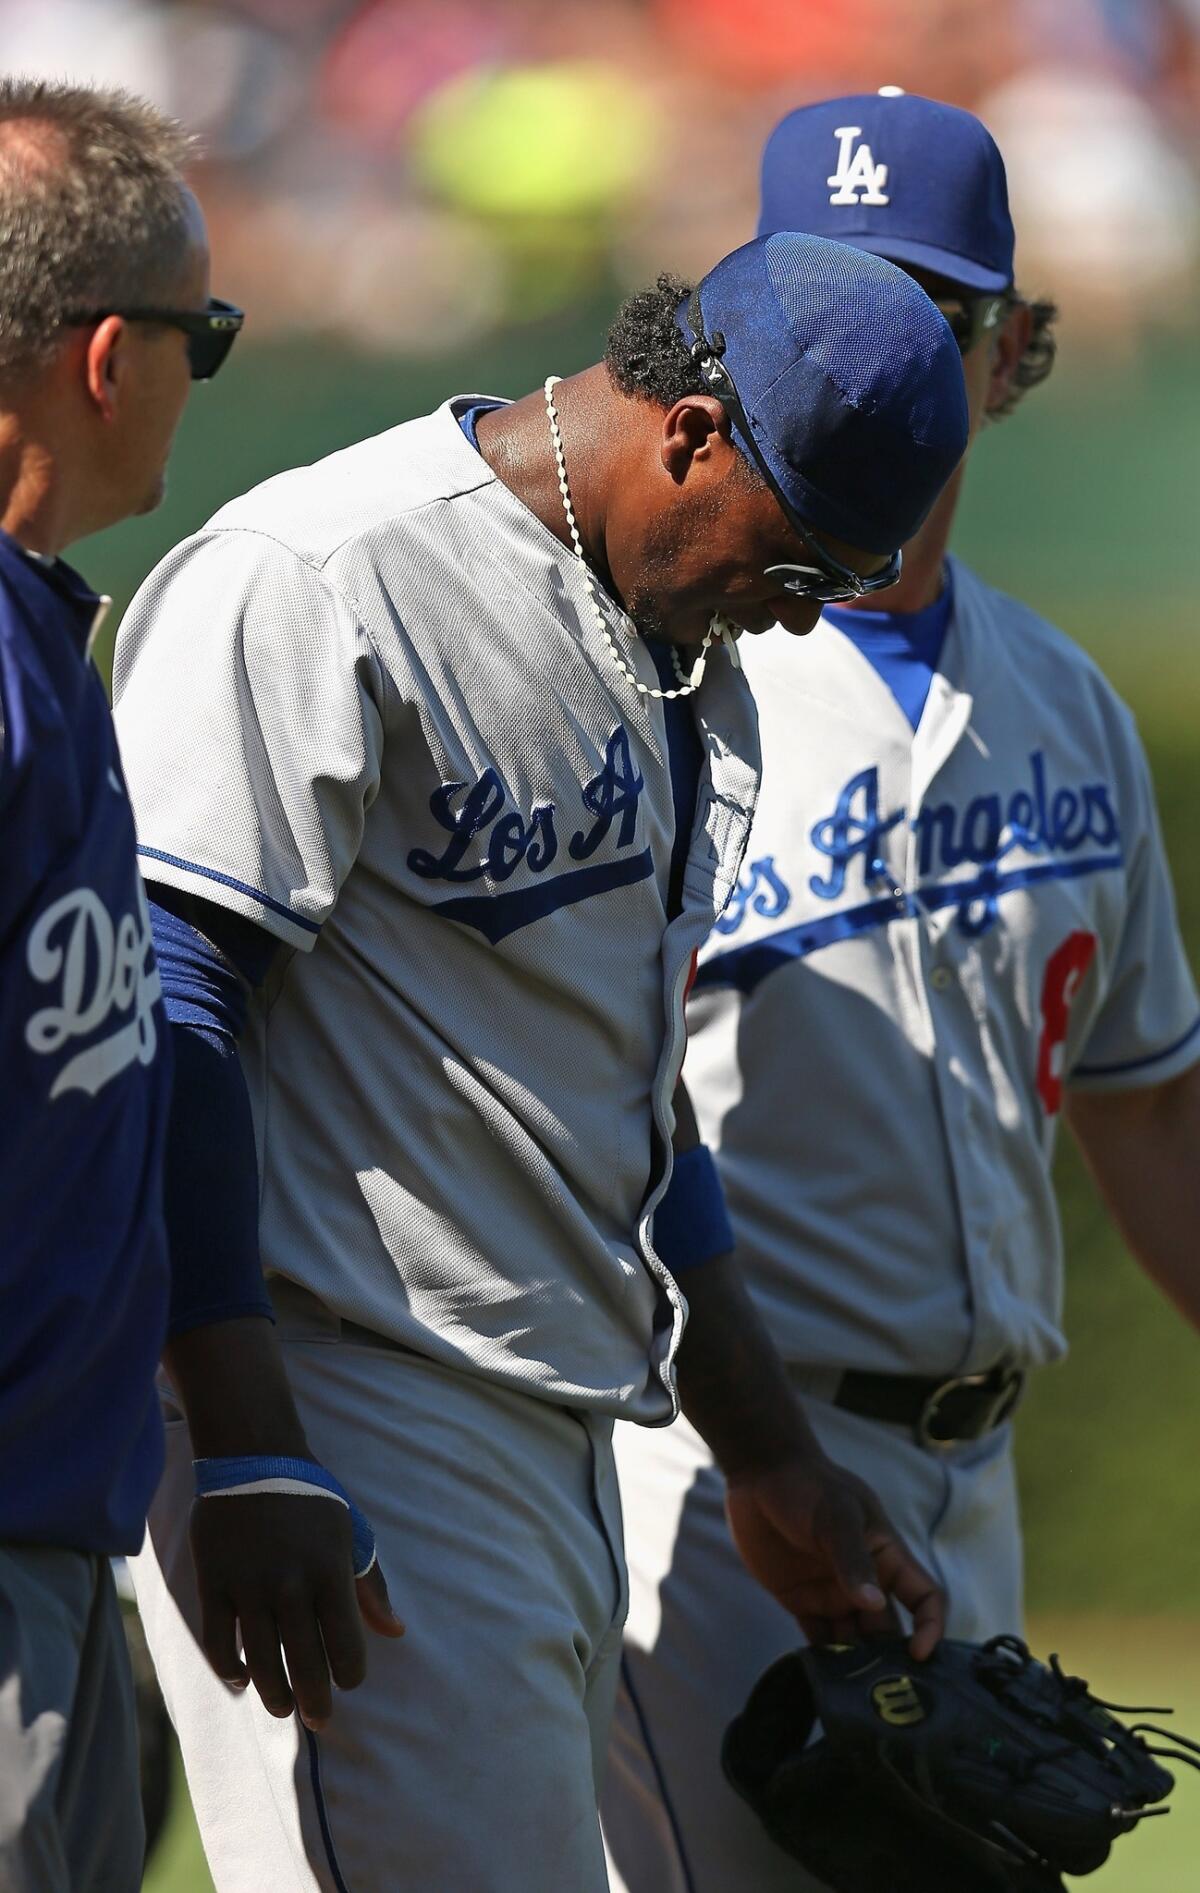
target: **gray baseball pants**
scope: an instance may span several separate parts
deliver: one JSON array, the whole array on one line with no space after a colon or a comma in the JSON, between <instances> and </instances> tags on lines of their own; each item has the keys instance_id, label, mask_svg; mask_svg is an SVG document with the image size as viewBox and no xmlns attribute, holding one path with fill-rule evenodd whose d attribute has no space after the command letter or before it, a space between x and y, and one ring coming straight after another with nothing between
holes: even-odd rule
<instances>
[{"instance_id":1,"label":"gray baseball pants","mask_svg":"<svg viewBox=\"0 0 1200 1893\"><path fill-rule=\"evenodd\" d=\"M408 1629L403 1641L368 1637L368 1676L360 1689L336 1696L330 1724L315 1738L298 1721L270 1718L252 1688L236 1693L214 1677L204 1657L186 1527L193 1493L186 1421L167 1403L167 1470L152 1509L145 1549L131 1567L146 1633L181 1746L204 1849L219 1893L604 1893L606 1876L596 1803L617 1677L626 1591L610 1421L564 1409L437 1363L343 1324L316 1300L298 1291L276 1297L284 1359L312 1450L341 1479L372 1522L394 1607Z\"/></svg>"},{"instance_id":2,"label":"gray baseball pants","mask_svg":"<svg viewBox=\"0 0 1200 1893\"><path fill-rule=\"evenodd\" d=\"M744 1571L724 1515L724 1484L703 1441L683 1419L662 1431L619 1425L615 1444L627 1530L631 1603L602 1809L613 1893L800 1893L819 1884L775 1844L723 1777L719 1761L722 1734L764 1668L802 1641L796 1622ZM970 1640L1022 1628L1022 1557L1009 1428L941 1455L918 1446L906 1429L846 1414L822 1399L807 1397L805 1410L826 1453L871 1483L910 1547L949 1591L949 1634Z\"/></svg>"},{"instance_id":3,"label":"gray baseball pants","mask_svg":"<svg viewBox=\"0 0 1200 1893\"><path fill-rule=\"evenodd\" d=\"M117 1600L107 1559L64 1548L0 1546L0 1893L135 1893L141 1882L144 1845L132 1680Z\"/></svg>"}]
</instances>

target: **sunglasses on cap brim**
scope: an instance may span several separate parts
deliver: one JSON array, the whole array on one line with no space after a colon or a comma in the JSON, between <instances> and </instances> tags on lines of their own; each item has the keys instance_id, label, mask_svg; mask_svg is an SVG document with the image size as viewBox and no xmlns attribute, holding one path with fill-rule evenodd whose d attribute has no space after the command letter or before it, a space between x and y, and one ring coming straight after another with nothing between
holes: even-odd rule
<instances>
[{"instance_id":1,"label":"sunglasses on cap brim","mask_svg":"<svg viewBox=\"0 0 1200 1893\"><path fill-rule=\"evenodd\" d=\"M109 308L87 313L71 314L65 318L65 326L91 326L111 316L118 316L127 321L163 325L181 330L186 336L191 378L195 381L206 381L213 378L226 359L246 319L241 308L211 297L205 310L180 310L162 307Z\"/></svg>"},{"instance_id":2,"label":"sunglasses on cap brim","mask_svg":"<svg viewBox=\"0 0 1200 1893\"><path fill-rule=\"evenodd\" d=\"M724 335L716 330L711 340L705 337L698 289L691 295L686 318L696 338L690 352L708 391L719 401L737 430L739 444L745 447L795 534L801 539L812 558L812 567L781 565L768 568L770 575L778 576L781 590L821 603L845 602L886 589L898 582L902 565L901 551L895 550L883 570L866 578L843 564L812 536L811 530L799 517L784 494L758 446L750 422L732 378L721 359L726 345Z\"/></svg>"}]
</instances>

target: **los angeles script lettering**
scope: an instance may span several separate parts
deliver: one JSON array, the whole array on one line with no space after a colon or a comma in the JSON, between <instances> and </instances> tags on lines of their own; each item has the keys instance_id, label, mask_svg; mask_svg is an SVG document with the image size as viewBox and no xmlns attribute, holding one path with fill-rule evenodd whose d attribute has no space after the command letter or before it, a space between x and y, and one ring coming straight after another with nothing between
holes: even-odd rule
<instances>
[{"instance_id":1,"label":"los angeles script lettering","mask_svg":"<svg viewBox=\"0 0 1200 1893\"><path fill-rule=\"evenodd\" d=\"M918 873L923 877L970 862L981 867L999 862L1011 850L1070 855L1089 843L1105 849L1119 841L1119 826L1106 783L1086 783L1077 788L1048 786L1044 752L1030 754L1030 784L1005 798L998 793L980 794L961 809L949 802L922 806L912 823L918 842ZM826 874L810 876L811 892L830 901L842 895L850 863L861 857L866 882L890 878L881 849L885 836L906 817L903 809L880 815L877 770L872 766L851 779L842 790L833 814L816 823L809 832L813 844L830 864Z\"/></svg>"},{"instance_id":2,"label":"los angeles script lettering","mask_svg":"<svg viewBox=\"0 0 1200 1893\"><path fill-rule=\"evenodd\" d=\"M981 871L969 881L959 912L959 925L970 934L983 932L997 918L997 897L1003 885L1002 863L1014 850L1049 859L1078 857L1089 843L1093 853L1085 858L1108 863L1109 851L1120 848L1120 829L1109 786L1102 782L1053 787L1048 778L1044 751L1030 753L1028 784L1007 794L989 792L970 799L964 806L948 802L926 804L912 819L920 881L925 892L943 875L967 864ZM905 809L880 812L878 770L872 765L846 781L833 812L812 825L808 837L828 866L809 876L808 887L822 901L835 902L854 888L850 869L859 862L864 890L891 889L894 879L885 856L886 837L907 818ZM715 928L720 935L736 933L750 914L776 920L791 906L792 892L771 855L750 862Z\"/></svg>"},{"instance_id":3,"label":"los angeles script lettering","mask_svg":"<svg viewBox=\"0 0 1200 1893\"><path fill-rule=\"evenodd\" d=\"M467 883L486 877L499 882L507 881L523 862L535 874L543 873L559 855L556 805L549 803L533 807L528 819L510 806L499 772L489 766L472 785L460 781L444 784L430 797L430 813L450 838L439 855L426 848L412 848L407 858L410 869L422 878ZM633 761L627 730L619 725L608 739L603 767L580 791L586 821L569 837L568 852L572 860L583 863L593 856L615 826L617 850L630 848L636 836L638 805L645 781Z\"/></svg>"}]
</instances>

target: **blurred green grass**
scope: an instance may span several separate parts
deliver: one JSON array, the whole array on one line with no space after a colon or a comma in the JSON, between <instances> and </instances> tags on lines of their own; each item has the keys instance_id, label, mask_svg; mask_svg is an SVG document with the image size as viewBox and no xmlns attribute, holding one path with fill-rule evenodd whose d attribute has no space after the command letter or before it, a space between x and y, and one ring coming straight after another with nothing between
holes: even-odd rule
<instances>
[{"instance_id":1,"label":"blurred green grass","mask_svg":"<svg viewBox=\"0 0 1200 1893\"><path fill-rule=\"evenodd\" d=\"M1193 1619L1056 1614L1031 1620L1030 1644L1041 1657L1057 1650L1067 1671L1085 1676L1097 1695L1117 1702L1165 1704L1175 1709L1165 1726L1177 1723L1180 1733L1200 1740L1200 1625ZM1170 1814L1145 1820L1138 1829L1118 1840L1106 1865L1094 1874L1069 1883L1090 1893L1195 1893L1200 1884L1200 1779L1187 1766L1168 1764L1178 1784L1169 1801Z\"/></svg>"},{"instance_id":2,"label":"blurred green grass","mask_svg":"<svg viewBox=\"0 0 1200 1893\"><path fill-rule=\"evenodd\" d=\"M171 1817L143 1879L142 1893L214 1893L188 1799L182 1764L177 1762L174 1785L174 1797Z\"/></svg>"},{"instance_id":3,"label":"blurred green grass","mask_svg":"<svg viewBox=\"0 0 1200 1893\"><path fill-rule=\"evenodd\" d=\"M1191 522L1200 471L1200 362L1193 344L1164 344L1118 373L1069 363L1065 363L1013 420L987 432L975 453L955 543L980 571L1054 618L1096 656L1136 711L1152 762L1185 934L1195 961L1200 943L1200 863L1194 842L1200 774L1200 638L1200 538ZM1057 1170L1067 1241L1068 1362L1038 1379L1019 1422L1019 1454L1026 1521L1029 1597L1036 1649L1061 1648L1065 1662L1117 1699L1177 1701L1182 1729L1200 1735L1200 1479L1197 1466L1200 1425L1196 1340L1142 1277L1113 1233L1066 1138ZM177 447L168 502L160 511L74 548L72 558L117 603L112 624L155 560L232 495L283 467L307 461L470 389L515 395L598 357L605 314L597 306L565 321L503 337L468 360L368 361L310 345L236 351L221 381L195 393ZM1102 1893L1187 1893L1200 1886L1200 1782L1182 1780L1175 1813L1122 1842L1105 1872L1082 1883ZM210 1893L192 1824L182 1808L146 1881L147 1893Z\"/></svg>"},{"instance_id":4,"label":"blurred green grass","mask_svg":"<svg viewBox=\"0 0 1200 1893\"><path fill-rule=\"evenodd\" d=\"M1035 1379L1017 1430L1027 1541L1030 1609L1195 1613L1200 1622L1200 1485L1196 1457L1200 1404L1197 1339L1133 1263L1110 1224L1068 1136L1060 1145L1057 1180L1066 1240L1068 1360ZM1182 925L1194 952L1200 937L1200 865L1192 838L1200 765L1185 692L1178 711L1154 710L1142 718L1174 873Z\"/></svg>"}]
</instances>

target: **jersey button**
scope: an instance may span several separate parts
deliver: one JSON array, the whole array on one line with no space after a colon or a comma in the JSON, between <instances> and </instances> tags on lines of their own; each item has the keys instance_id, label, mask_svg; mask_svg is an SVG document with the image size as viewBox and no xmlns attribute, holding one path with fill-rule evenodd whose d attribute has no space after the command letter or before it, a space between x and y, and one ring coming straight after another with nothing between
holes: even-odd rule
<instances>
[{"instance_id":1,"label":"jersey button","mask_svg":"<svg viewBox=\"0 0 1200 1893\"><path fill-rule=\"evenodd\" d=\"M935 991L946 992L954 983L954 975L947 967L940 965L934 968L930 976L930 982Z\"/></svg>"}]
</instances>

